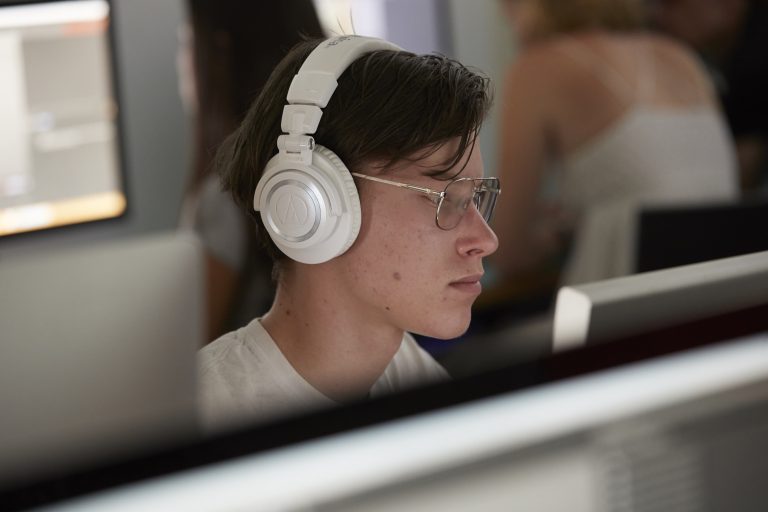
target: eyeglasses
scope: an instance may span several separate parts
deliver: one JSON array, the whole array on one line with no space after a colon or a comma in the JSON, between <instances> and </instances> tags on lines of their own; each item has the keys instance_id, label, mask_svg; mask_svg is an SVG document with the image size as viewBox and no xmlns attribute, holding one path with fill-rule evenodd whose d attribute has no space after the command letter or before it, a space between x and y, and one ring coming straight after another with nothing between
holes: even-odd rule
<instances>
[{"instance_id":1,"label":"eyeglasses","mask_svg":"<svg viewBox=\"0 0 768 512\"><path fill-rule=\"evenodd\" d=\"M419 192L430 196L437 207L436 216L436 225L443 230L450 230L457 226L471 203L475 206L486 222L490 222L495 206L497 197L501 191L499 179L494 177L484 178L476 178L462 177L451 180L441 192L429 188L397 182L358 173L352 172L355 177Z\"/></svg>"}]
</instances>

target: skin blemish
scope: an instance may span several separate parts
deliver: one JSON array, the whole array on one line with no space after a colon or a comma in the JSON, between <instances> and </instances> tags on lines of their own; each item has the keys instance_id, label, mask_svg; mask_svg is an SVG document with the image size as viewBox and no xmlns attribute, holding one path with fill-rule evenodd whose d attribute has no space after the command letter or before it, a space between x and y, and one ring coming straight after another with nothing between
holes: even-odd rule
<instances>
[{"instance_id":1,"label":"skin blemish","mask_svg":"<svg viewBox=\"0 0 768 512\"><path fill-rule=\"evenodd\" d=\"M286 309L286 315L289 316L291 315L291 312L289 308L287 311Z\"/></svg>"},{"instance_id":2,"label":"skin blemish","mask_svg":"<svg viewBox=\"0 0 768 512\"><path fill-rule=\"evenodd\" d=\"M400 281L401 280L401 276L399 272L395 272L393 275L393 277L396 281Z\"/></svg>"},{"instance_id":3,"label":"skin blemish","mask_svg":"<svg viewBox=\"0 0 768 512\"><path fill-rule=\"evenodd\" d=\"M385 306L385 309L388 311L390 311L390 307L389 306Z\"/></svg>"}]
</instances>

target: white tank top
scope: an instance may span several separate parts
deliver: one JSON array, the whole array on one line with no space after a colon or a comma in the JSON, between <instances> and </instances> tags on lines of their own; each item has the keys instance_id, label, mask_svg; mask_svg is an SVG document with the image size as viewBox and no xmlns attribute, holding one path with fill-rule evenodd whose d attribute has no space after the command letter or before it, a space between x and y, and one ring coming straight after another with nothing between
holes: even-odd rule
<instances>
[{"instance_id":1,"label":"white tank top","mask_svg":"<svg viewBox=\"0 0 768 512\"><path fill-rule=\"evenodd\" d=\"M629 274L634 270L635 221L639 207L651 204L682 203L736 198L738 193L735 153L731 138L720 112L708 105L688 107L661 107L637 101L625 114L609 127L568 155L559 164L560 170L556 179L558 194L566 208L577 215L578 221L574 235L573 246L563 278L565 284L581 283ZM623 77L606 65L595 66L595 55L585 47L569 53L584 61L591 54L591 66L599 70L598 77L615 93L627 92L628 81L619 91ZM634 88L638 98L644 98L648 87L653 87L653 68L644 56L638 59L644 68L639 83Z\"/></svg>"}]
</instances>

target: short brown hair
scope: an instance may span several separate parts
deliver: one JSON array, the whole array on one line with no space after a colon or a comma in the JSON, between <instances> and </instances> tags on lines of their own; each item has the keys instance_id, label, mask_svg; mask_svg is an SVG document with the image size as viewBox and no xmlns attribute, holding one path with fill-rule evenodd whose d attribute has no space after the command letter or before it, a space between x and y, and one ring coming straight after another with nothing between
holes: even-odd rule
<instances>
[{"instance_id":1,"label":"short brown hair","mask_svg":"<svg viewBox=\"0 0 768 512\"><path fill-rule=\"evenodd\" d=\"M583 29L596 28L619 31L640 29L645 22L643 0L525 0L535 2L545 20L547 32L554 33L570 32Z\"/></svg>"},{"instance_id":2,"label":"short brown hair","mask_svg":"<svg viewBox=\"0 0 768 512\"><path fill-rule=\"evenodd\" d=\"M459 137L460 142L454 154L442 166L429 174L440 177L459 163L475 143L476 136L490 105L488 78L447 57L439 55L417 55L406 51L378 50L366 54L354 61L339 78L338 86L326 108L314 139L337 154L352 172L372 162L382 162L384 168L397 162L424 156L449 140ZM290 83L309 54L322 40L318 39L300 43L294 47L275 69L239 127L224 143L217 154L217 168L224 188L232 193L236 203L255 219L261 239L274 261L284 258L269 237L253 207L253 194L266 164L277 152L276 141L281 132L281 117Z\"/></svg>"}]
</instances>

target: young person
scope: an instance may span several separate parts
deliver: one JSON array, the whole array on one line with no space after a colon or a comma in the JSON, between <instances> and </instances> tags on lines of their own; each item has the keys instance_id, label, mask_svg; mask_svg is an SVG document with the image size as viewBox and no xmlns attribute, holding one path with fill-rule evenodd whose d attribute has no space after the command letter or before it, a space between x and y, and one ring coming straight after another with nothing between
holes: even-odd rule
<instances>
[{"instance_id":1,"label":"young person","mask_svg":"<svg viewBox=\"0 0 768 512\"><path fill-rule=\"evenodd\" d=\"M483 178L483 165L476 137L490 103L487 79L445 56L412 54L382 40L349 35L299 44L280 62L239 128L226 140L217 157L223 185L252 217L274 260L277 283L276 299L267 314L211 343L200 352L200 388L203 425L212 428L349 402L448 378L444 369L416 344L409 331L447 340L463 333L469 325L472 304L480 292L484 258L495 250L499 242L488 224L500 189L497 178Z\"/></svg>"},{"instance_id":2,"label":"young person","mask_svg":"<svg viewBox=\"0 0 768 512\"><path fill-rule=\"evenodd\" d=\"M578 284L632 273L634 222L638 209L647 204L680 204L735 199L738 193L735 150L712 86L700 63L686 48L669 39L643 30L644 6L641 0L505 0L502 4L514 29L520 51L504 79L500 120L498 162L504 162L499 172L512 197L506 198L494 220L502 242L492 261L495 272L513 286L536 275L538 270L557 267L560 284Z\"/></svg>"}]
</instances>

